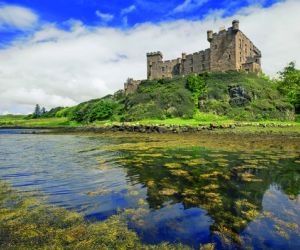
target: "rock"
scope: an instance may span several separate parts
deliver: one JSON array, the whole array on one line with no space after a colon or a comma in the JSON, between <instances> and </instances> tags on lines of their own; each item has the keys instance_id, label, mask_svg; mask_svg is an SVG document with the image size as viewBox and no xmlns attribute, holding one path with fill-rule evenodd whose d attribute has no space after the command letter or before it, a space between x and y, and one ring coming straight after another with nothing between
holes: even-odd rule
<instances>
[{"instance_id":1,"label":"rock","mask_svg":"<svg viewBox=\"0 0 300 250\"><path fill-rule=\"evenodd\" d=\"M230 101L229 102L231 106L245 106L251 101L251 97L246 91L244 88L238 85L234 85L236 86L229 86L228 91L230 97Z\"/></svg>"}]
</instances>

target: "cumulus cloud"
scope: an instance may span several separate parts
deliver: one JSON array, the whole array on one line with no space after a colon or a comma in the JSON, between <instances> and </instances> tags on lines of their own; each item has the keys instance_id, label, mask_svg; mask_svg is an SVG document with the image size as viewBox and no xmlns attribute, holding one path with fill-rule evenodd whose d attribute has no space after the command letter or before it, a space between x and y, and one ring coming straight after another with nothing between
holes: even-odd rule
<instances>
[{"instance_id":1,"label":"cumulus cloud","mask_svg":"<svg viewBox=\"0 0 300 250\"><path fill-rule=\"evenodd\" d=\"M100 18L101 18L102 21L107 22L112 21L114 17L114 15L106 13L103 13L98 10L94 13Z\"/></svg>"},{"instance_id":2,"label":"cumulus cloud","mask_svg":"<svg viewBox=\"0 0 300 250\"><path fill-rule=\"evenodd\" d=\"M176 7L173 11L173 13L177 13L182 12L191 11L195 9L200 7L209 1L210 0L184 0L184 2Z\"/></svg>"},{"instance_id":3,"label":"cumulus cloud","mask_svg":"<svg viewBox=\"0 0 300 250\"><path fill-rule=\"evenodd\" d=\"M134 5L130 5L132 6L128 6L128 7L121 10L121 13L120 11L121 16L126 15L136 10L136 6Z\"/></svg>"},{"instance_id":4,"label":"cumulus cloud","mask_svg":"<svg viewBox=\"0 0 300 250\"><path fill-rule=\"evenodd\" d=\"M233 17L222 17L219 11L213 12L203 21L194 21L180 20L158 24L145 23L126 30L104 27L90 28L77 21L70 22L71 28L67 31L50 24L44 26L30 37L14 43L11 47L0 50L0 113L6 111L18 113L31 111L36 103L40 104L49 108L57 106L66 106L91 99L101 97L124 87L123 82L129 77L143 80L146 76L146 52L161 50L164 54L165 59L179 58L182 52L190 53L208 48L209 44L206 39L206 31L213 28L216 32L223 25L230 26L232 19L240 19L240 28L254 43L262 52L263 69L266 73L274 75L292 60L300 61L299 43L300 39L300 17L298 13L300 2L293 0L275 4L267 9L253 7L242 10Z\"/></svg>"},{"instance_id":5,"label":"cumulus cloud","mask_svg":"<svg viewBox=\"0 0 300 250\"><path fill-rule=\"evenodd\" d=\"M38 20L38 16L31 10L26 8L13 5L2 5L4 4L0 5L0 29L5 29L10 28L18 29L22 30L31 28L34 24L35 25Z\"/></svg>"}]
</instances>

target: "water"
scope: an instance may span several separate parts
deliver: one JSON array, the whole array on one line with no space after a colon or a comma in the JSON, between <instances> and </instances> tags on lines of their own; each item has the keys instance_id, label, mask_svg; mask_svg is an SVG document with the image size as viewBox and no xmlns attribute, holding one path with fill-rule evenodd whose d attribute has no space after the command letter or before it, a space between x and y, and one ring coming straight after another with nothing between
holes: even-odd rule
<instances>
[{"instance_id":1,"label":"water","mask_svg":"<svg viewBox=\"0 0 300 250\"><path fill-rule=\"evenodd\" d=\"M62 135L50 134L24 134L25 130L0 130L0 180L9 181L21 194L35 191L31 194L51 204L83 213L88 220L103 220L116 213L131 209L136 212L128 218L130 228L136 230L144 242L153 244L164 241L186 244L198 249L200 244L214 243L218 249L230 249L250 246L255 249L269 248L276 249L300 249L300 139L296 137L278 136L243 136L207 134L199 135L129 135L123 134L92 135L66 134Z\"/></svg>"}]
</instances>

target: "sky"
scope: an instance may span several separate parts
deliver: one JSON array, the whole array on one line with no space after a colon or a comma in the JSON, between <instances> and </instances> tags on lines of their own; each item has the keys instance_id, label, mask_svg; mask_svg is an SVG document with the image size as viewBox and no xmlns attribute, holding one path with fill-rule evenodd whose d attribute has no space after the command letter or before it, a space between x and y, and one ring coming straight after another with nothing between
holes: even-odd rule
<instances>
[{"instance_id":1,"label":"sky","mask_svg":"<svg viewBox=\"0 0 300 250\"><path fill-rule=\"evenodd\" d=\"M162 51L165 59L179 58L182 52L192 53L209 47L206 37L206 31L211 29L216 32L222 27L230 27L233 19L240 19L240 28L262 52L262 66L264 73L276 78L276 73L291 61L300 62L300 0L167 0L131 0L127 1L107 0L14 0L0 1L0 114L30 114L37 103L48 109L59 106L70 106L87 100L104 96L123 88L123 84L128 77L146 79L146 52Z\"/></svg>"}]
</instances>

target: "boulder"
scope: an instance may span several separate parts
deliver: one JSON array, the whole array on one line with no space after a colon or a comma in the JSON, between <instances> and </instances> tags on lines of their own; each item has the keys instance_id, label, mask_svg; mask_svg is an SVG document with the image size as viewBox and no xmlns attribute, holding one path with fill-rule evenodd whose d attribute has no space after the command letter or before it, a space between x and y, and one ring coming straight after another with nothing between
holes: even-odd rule
<instances>
[{"instance_id":1,"label":"boulder","mask_svg":"<svg viewBox=\"0 0 300 250\"><path fill-rule=\"evenodd\" d=\"M236 106L240 107L245 106L251 101L251 97L244 88L238 85L233 85L235 86L229 86L228 91L230 97L230 101L229 102L231 106Z\"/></svg>"}]
</instances>

